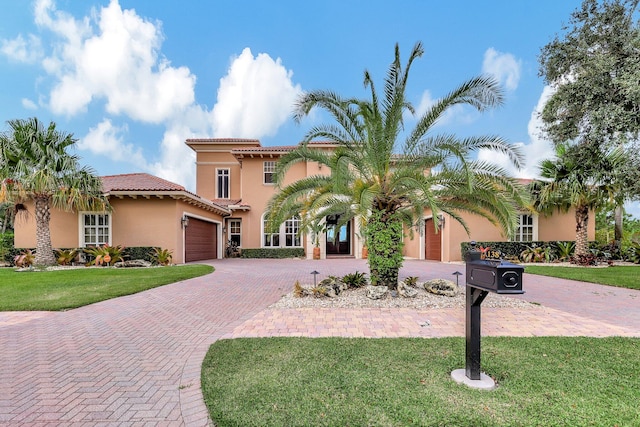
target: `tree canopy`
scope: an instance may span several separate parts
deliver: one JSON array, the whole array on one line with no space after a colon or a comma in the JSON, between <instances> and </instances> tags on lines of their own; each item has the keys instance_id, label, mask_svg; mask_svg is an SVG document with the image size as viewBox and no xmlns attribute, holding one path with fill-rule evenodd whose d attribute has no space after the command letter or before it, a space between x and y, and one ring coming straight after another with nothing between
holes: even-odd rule
<instances>
[{"instance_id":1,"label":"tree canopy","mask_svg":"<svg viewBox=\"0 0 640 427\"><path fill-rule=\"evenodd\" d=\"M498 166L473 159L473 154L480 149L494 150L506 154L517 167L521 162L521 154L503 139L495 135L459 138L454 135L433 134L433 127L446 111L456 105L468 105L482 111L501 105L503 100L502 90L492 77L480 76L466 81L442 98L415 119L415 127L405 131L405 114L415 115L416 111L406 96L409 73L413 62L424 54L422 43L417 42L403 67L398 44L384 80L383 91L379 93L370 73L364 71L364 84L370 95L369 99L345 98L332 91L318 90L303 94L299 99L293 116L299 121L317 106L329 113L334 122L313 127L306 135L300 146L282 157L277 166L276 179L279 190L269 203L270 222L276 226L293 214L302 214L304 221L311 223L332 214L341 214L345 220L356 217L363 230L369 251L369 264L373 283L396 288L398 270L402 263L402 239L404 230L421 229L427 210L434 217L434 227L439 227L439 215L443 212L466 226L460 212L468 212L486 217L499 226L508 234L517 226L516 208L523 203L521 187ZM285 176L291 166L304 160L328 166L331 174L309 176L288 185L283 185ZM316 139L333 142L336 148L331 151L313 149L307 144Z\"/></svg>"},{"instance_id":2,"label":"tree canopy","mask_svg":"<svg viewBox=\"0 0 640 427\"><path fill-rule=\"evenodd\" d=\"M556 145L556 158L546 160L541 163L541 177L547 181L534 181L532 187L534 208L540 212L549 214L556 210L567 212L571 207L575 208L576 229L576 244L575 255L579 257L588 254L587 229L590 211L599 208L611 200L616 188L613 172L624 159L623 151L619 149L613 149L604 154L598 146L592 145L580 146L567 143Z\"/></svg>"},{"instance_id":3,"label":"tree canopy","mask_svg":"<svg viewBox=\"0 0 640 427\"><path fill-rule=\"evenodd\" d=\"M52 248L49 226L51 207L66 210L104 210L109 208L108 202L102 193L102 186L100 178L96 176L91 168L80 165L78 156L67 151L78 141L72 135L58 130L52 121L46 128L36 117L24 120L20 119L7 121L9 129L0 135L0 202L7 201L21 206L28 201L34 202L36 227L36 252L35 263L41 265L52 265L56 263Z\"/></svg>"},{"instance_id":4,"label":"tree canopy","mask_svg":"<svg viewBox=\"0 0 640 427\"><path fill-rule=\"evenodd\" d=\"M637 140L640 129L640 51L640 29L637 18L637 8L639 0L584 0L579 8L574 11L563 35L556 35L552 41L542 48L540 56L540 74L555 91L544 107L541 115L545 132L555 144L571 142L585 146L586 153L593 149L586 146L596 144L603 155L613 147L622 147L627 153L625 160L620 162L613 176L616 181L615 191L612 196L616 206L616 241L622 237L622 206L626 200L640 199L640 189L637 184L640 179L640 164L635 153Z\"/></svg>"},{"instance_id":5,"label":"tree canopy","mask_svg":"<svg viewBox=\"0 0 640 427\"><path fill-rule=\"evenodd\" d=\"M601 3L597 0L584 0L580 8L573 12L566 34L562 36L556 35L552 41L542 48L540 56L540 74L555 91L544 107L542 117L546 131L553 142L562 142L573 140L596 140L601 143L618 144L637 137L640 130L640 64L640 27L634 17L639 0L607 0Z\"/></svg>"}]
</instances>

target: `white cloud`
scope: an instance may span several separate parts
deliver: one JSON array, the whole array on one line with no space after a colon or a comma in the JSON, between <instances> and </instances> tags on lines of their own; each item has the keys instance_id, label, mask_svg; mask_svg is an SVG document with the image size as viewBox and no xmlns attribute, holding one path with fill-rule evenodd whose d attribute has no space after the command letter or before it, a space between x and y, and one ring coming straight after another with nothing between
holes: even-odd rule
<instances>
[{"instance_id":1,"label":"white cloud","mask_svg":"<svg viewBox=\"0 0 640 427\"><path fill-rule=\"evenodd\" d=\"M117 0L112 0L109 5L94 13L94 23L86 17L79 21L66 13L57 10L52 0L40 0L36 6L36 23L60 36L51 55L44 60L45 69L58 79L50 94L50 107L54 113L72 116L84 112L93 99L102 99L106 100L106 111L112 114L123 114L135 120L151 123L160 123L172 117L175 112L192 104L195 98L194 92L195 78L186 67L173 67L168 60L158 53L162 42L161 25L141 18L132 10L123 10Z\"/></svg>"},{"instance_id":2,"label":"white cloud","mask_svg":"<svg viewBox=\"0 0 640 427\"><path fill-rule=\"evenodd\" d=\"M144 170L148 170L148 166L141 149L124 142L124 136L128 130L126 125L120 127L114 126L110 119L105 119L95 127L89 129L88 134L78 141L78 148L82 150L86 150L96 154L104 156L112 160L125 162L133 164Z\"/></svg>"},{"instance_id":3,"label":"white cloud","mask_svg":"<svg viewBox=\"0 0 640 427\"><path fill-rule=\"evenodd\" d=\"M23 107L26 109L31 110L36 110L38 107L35 102L27 98L22 98L21 102Z\"/></svg>"},{"instance_id":4,"label":"white cloud","mask_svg":"<svg viewBox=\"0 0 640 427\"><path fill-rule=\"evenodd\" d=\"M493 48L489 48L485 53L482 68L482 73L490 74L494 76L505 86L507 90L514 91L517 87L519 82L521 70L521 61L516 59L514 55L497 51Z\"/></svg>"},{"instance_id":5,"label":"white cloud","mask_svg":"<svg viewBox=\"0 0 640 427\"><path fill-rule=\"evenodd\" d=\"M174 182L180 183L193 192L195 189L195 154L185 143L185 139L198 136L203 137L208 137L211 135L194 135L192 130L187 125L176 122L165 131L160 149L161 157L158 161L148 166L150 173L168 180Z\"/></svg>"},{"instance_id":6,"label":"white cloud","mask_svg":"<svg viewBox=\"0 0 640 427\"><path fill-rule=\"evenodd\" d=\"M440 117L434 126L437 126L449 125L453 123L458 124L469 124L473 122L478 118L478 112L470 108L466 108L458 104L447 109ZM430 91L425 90L416 109L416 117L421 117L439 100L432 98Z\"/></svg>"},{"instance_id":7,"label":"white cloud","mask_svg":"<svg viewBox=\"0 0 640 427\"><path fill-rule=\"evenodd\" d=\"M0 52L6 56L12 61L24 63L34 63L41 59L43 53L40 39L34 35L29 35L27 40L21 34L13 39L6 39L0 40Z\"/></svg>"},{"instance_id":8,"label":"white cloud","mask_svg":"<svg viewBox=\"0 0 640 427\"><path fill-rule=\"evenodd\" d=\"M221 79L216 102L212 110L195 103L195 77L186 66L175 67L161 52L163 37L161 23L141 17L132 9L122 9L117 0L111 0L107 6L94 9L90 16L77 18L57 8L54 0L37 0L34 7L35 21L41 31L49 32L47 51L40 54L42 68L53 83L49 88L39 87L47 92L37 104L49 107L53 113L71 116L97 113L107 117L118 115L118 122L126 123L130 120L164 127L164 136L157 146L148 149L155 158L145 158L141 147L127 142L128 130L127 124L115 126L110 118L104 118L81 139L79 148L115 161L133 164L138 168L189 187L195 183L195 155L183 142L189 137L243 137L260 138L272 135L290 117L294 100L302 90L292 82L292 71L286 69L280 58L274 59L264 52L254 57L248 47L232 59L227 75ZM18 58L27 54L27 42L23 40L10 50ZM23 99L24 108L36 107L36 103Z\"/></svg>"},{"instance_id":9,"label":"white cloud","mask_svg":"<svg viewBox=\"0 0 640 427\"><path fill-rule=\"evenodd\" d=\"M212 111L215 136L220 137L258 138L275 134L279 126L283 124L291 115L295 99L301 92L300 86L292 83L292 72L287 70L282 64L279 58L274 61L268 54L261 53L254 57L249 48L245 48L240 56L233 59L227 75L220 80L217 102Z\"/></svg>"},{"instance_id":10,"label":"white cloud","mask_svg":"<svg viewBox=\"0 0 640 427\"><path fill-rule=\"evenodd\" d=\"M540 113L548 99L553 94L553 90L550 86L546 86L543 90L538 102L531 115L528 125L529 143L520 142L515 144L521 151L524 156L524 165L519 171L514 168L508 160L507 156L486 150L481 150L478 154L478 159L494 163L502 167L508 171L514 176L521 178L539 178L539 165L541 161L555 156L554 148L552 143L544 138L541 132L541 128L542 122L540 118Z\"/></svg>"}]
</instances>

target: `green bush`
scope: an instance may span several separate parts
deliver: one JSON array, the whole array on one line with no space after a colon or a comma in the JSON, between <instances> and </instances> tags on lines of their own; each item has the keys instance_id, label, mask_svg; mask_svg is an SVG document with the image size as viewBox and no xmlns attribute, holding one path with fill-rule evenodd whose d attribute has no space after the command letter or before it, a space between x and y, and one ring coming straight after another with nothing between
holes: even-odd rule
<instances>
[{"instance_id":1,"label":"green bush","mask_svg":"<svg viewBox=\"0 0 640 427\"><path fill-rule=\"evenodd\" d=\"M69 249L53 249L56 254L57 261L59 265L71 265L74 261L78 254L79 250L75 248Z\"/></svg>"},{"instance_id":2,"label":"green bush","mask_svg":"<svg viewBox=\"0 0 640 427\"><path fill-rule=\"evenodd\" d=\"M154 263L165 266L172 264L172 251L168 249L164 249L159 247L155 247L153 251L153 255Z\"/></svg>"},{"instance_id":3,"label":"green bush","mask_svg":"<svg viewBox=\"0 0 640 427\"><path fill-rule=\"evenodd\" d=\"M13 254L14 246L14 232L6 232L1 234L0 235L0 262L12 262L13 259L18 253Z\"/></svg>"},{"instance_id":4,"label":"green bush","mask_svg":"<svg viewBox=\"0 0 640 427\"><path fill-rule=\"evenodd\" d=\"M274 258L278 259L289 258L301 258L305 257L305 253L304 248L258 248L254 249L242 249L241 258Z\"/></svg>"},{"instance_id":5,"label":"green bush","mask_svg":"<svg viewBox=\"0 0 640 427\"><path fill-rule=\"evenodd\" d=\"M520 255L520 261L528 263L547 262L547 263L551 261L555 258L553 250L550 245L539 246L533 245L526 248Z\"/></svg>"},{"instance_id":6,"label":"green bush","mask_svg":"<svg viewBox=\"0 0 640 427\"><path fill-rule=\"evenodd\" d=\"M640 264L640 244L635 242L634 242L629 245L629 246L625 253L625 259L628 261L638 264Z\"/></svg>"},{"instance_id":7,"label":"green bush","mask_svg":"<svg viewBox=\"0 0 640 427\"><path fill-rule=\"evenodd\" d=\"M555 254L558 243L563 244L571 242L572 241L546 241L524 242L509 242L487 241L478 241L476 244L476 248L484 247L484 248L488 247L493 250L497 250L501 252L505 259L519 259L520 254L528 249L528 248L533 247L551 248L553 254ZM471 246L469 242L463 242L461 245L461 249L462 259L465 260L465 254L469 251Z\"/></svg>"},{"instance_id":8,"label":"green bush","mask_svg":"<svg viewBox=\"0 0 640 427\"><path fill-rule=\"evenodd\" d=\"M367 279L364 273L357 271L355 273L351 273L347 274L341 278L341 281L345 283L349 288L359 288L367 285Z\"/></svg>"},{"instance_id":9,"label":"green bush","mask_svg":"<svg viewBox=\"0 0 640 427\"><path fill-rule=\"evenodd\" d=\"M148 246L141 246L139 247L126 247L123 252L123 258L126 260L134 260L141 259L150 262L154 262L154 247Z\"/></svg>"},{"instance_id":10,"label":"green bush","mask_svg":"<svg viewBox=\"0 0 640 427\"><path fill-rule=\"evenodd\" d=\"M104 244L106 245L92 247L84 249L84 252L90 256L92 260L87 264L99 266L106 265L113 266L116 262L120 262L124 260L123 253L124 248L120 245L112 245Z\"/></svg>"}]
</instances>

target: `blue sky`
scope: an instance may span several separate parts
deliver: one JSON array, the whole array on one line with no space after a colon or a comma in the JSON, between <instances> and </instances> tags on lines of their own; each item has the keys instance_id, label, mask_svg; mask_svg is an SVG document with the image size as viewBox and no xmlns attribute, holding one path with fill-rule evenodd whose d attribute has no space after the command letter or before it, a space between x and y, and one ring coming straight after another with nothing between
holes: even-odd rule
<instances>
[{"instance_id":1,"label":"blue sky","mask_svg":"<svg viewBox=\"0 0 640 427\"><path fill-rule=\"evenodd\" d=\"M295 145L312 125L325 121L321 114L312 114L298 125L291 120L292 104L301 91L332 89L345 96L367 97L361 82L365 68L381 83L398 42L404 59L418 40L424 43L425 55L414 63L410 76L408 95L419 111L467 79L483 73L494 74L506 89L506 104L483 115L462 107L451 111L434 131L462 135L497 134L524 148L526 167L513 173L522 177L536 177L538 162L552 154L551 145L539 135L536 113L549 90L538 75L537 57L541 49L569 21L570 13L580 5L580 0L540 0L536 2L505 0L435 2L420 0L386 1L382 0L260 1L91 0L41 0L4 3L0 23L0 121L36 116L78 137L78 154L101 175L146 171L194 189L196 159L183 140L192 137L235 137L260 139L263 145ZM491 156L493 161L504 162L503 158Z\"/></svg>"}]
</instances>

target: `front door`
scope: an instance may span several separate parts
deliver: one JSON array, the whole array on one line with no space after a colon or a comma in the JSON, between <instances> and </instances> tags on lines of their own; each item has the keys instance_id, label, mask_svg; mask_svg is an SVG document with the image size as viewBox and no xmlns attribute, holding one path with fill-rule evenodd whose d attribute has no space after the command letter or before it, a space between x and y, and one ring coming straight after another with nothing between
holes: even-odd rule
<instances>
[{"instance_id":1,"label":"front door","mask_svg":"<svg viewBox=\"0 0 640 427\"><path fill-rule=\"evenodd\" d=\"M430 260L441 261L441 233L435 230L434 225L434 221L431 217L425 221L425 259Z\"/></svg>"},{"instance_id":2,"label":"front door","mask_svg":"<svg viewBox=\"0 0 640 427\"><path fill-rule=\"evenodd\" d=\"M327 255L351 255L351 230L350 221L343 225L339 225L340 221L340 215L331 215L326 218L326 251Z\"/></svg>"}]
</instances>

